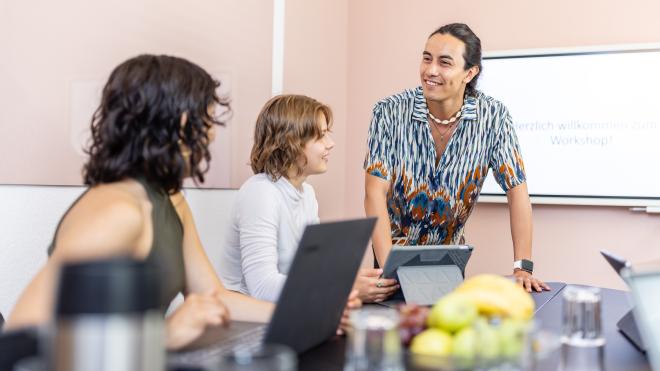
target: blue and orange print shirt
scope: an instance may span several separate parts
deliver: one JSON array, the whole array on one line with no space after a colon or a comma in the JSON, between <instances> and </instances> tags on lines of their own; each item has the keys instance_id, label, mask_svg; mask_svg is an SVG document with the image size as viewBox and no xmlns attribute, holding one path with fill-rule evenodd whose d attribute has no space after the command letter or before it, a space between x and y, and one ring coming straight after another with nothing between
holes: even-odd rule
<instances>
[{"instance_id":1,"label":"blue and orange print shirt","mask_svg":"<svg viewBox=\"0 0 660 371\"><path fill-rule=\"evenodd\" d=\"M475 204L488 171L492 169L498 184L506 191L526 181L519 145L508 110L502 103L479 92L474 96L466 96L460 121L436 166L436 152L427 117L428 110L422 87L385 98L376 104L369 131L368 148L364 166L367 173L388 180L390 185L387 197L387 206L390 219L393 243L407 245L450 244L462 243L464 225Z\"/></svg>"}]
</instances>

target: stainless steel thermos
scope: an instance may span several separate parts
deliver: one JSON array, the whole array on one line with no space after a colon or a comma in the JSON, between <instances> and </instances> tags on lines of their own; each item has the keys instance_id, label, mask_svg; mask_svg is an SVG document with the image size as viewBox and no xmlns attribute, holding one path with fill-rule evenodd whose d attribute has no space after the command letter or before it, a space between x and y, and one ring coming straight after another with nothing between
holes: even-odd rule
<instances>
[{"instance_id":1,"label":"stainless steel thermos","mask_svg":"<svg viewBox=\"0 0 660 371\"><path fill-rule=\"evenodd\" d=\"M48 347L50 371L120 371L165 370L164 322L162 313L158 270L148 264L130 259L113 259L109 260L67 264L62 267L56 300L54 330Z\"/></svg>"}]
</instances>

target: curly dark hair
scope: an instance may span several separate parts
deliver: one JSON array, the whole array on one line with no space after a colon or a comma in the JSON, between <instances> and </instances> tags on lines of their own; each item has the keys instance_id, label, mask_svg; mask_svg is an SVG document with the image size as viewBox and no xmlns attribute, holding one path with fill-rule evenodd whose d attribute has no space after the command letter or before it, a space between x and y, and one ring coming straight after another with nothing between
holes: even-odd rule
<instances>
[{"instance_id":1,"label":"curly dark hair","mask_svg":"<svg viewBox=\"0 0 660 371\"><path fill-rule=\"evenodd\" d=\"M265 173L274 181L287 174L292 167L298 175L302 174L306 161L304 154L304 148L307 142L321 138L323 134L318 119L320 114L324 114L329 130L332 126L332 113L329 107L312 98L302 95L280 95L272 98L264 105L256 121L253 146L251 151L250 164L254 174Z\"/></svg>"},{"instance_id":2,"label":"curly dark hair","mask_svg":"<svg viewBox=\"0 0 660 371\"><path fill-rule=\"evenodd\" d=\"M466 47L463 56L465 63L464 70L467 70L474 66L478 66L478 71L474 78L466 85L466 93L469 95L476 96L478 79L481 74L483 68L482 63L482 56L481 41L468 25L461 23L450 23L439 28L429 35L429 38L437 34L448 34L462 41Z\"/></svg>"},{"instance_id":3,"label":"curly dark hair","mask_svg":"<svg viewBox=\"0 0 660 371\"><path fill-rule=\"evenodd\" d=\"M181 189L184 177L191 176L195 181L204 182L204 175L208 170L210 158L208 132L212 125L225 125L218 117L212 117L209 108L218 105L227 113L229 109L228 100L217 96L216 91L220 84L200 67L184 59L166 55L140 55L124 62L113 70L103 90L101 102L93 116L91 126L91 144L86 150L89 158L83 169L84 183L90 185L113 182L128 178L141 177L159 186L168 193L176 193ZM182 154L186 147L191 151L189 157ZM182 127L182 116L186 121Z\"/></svg>"}]
</instances>

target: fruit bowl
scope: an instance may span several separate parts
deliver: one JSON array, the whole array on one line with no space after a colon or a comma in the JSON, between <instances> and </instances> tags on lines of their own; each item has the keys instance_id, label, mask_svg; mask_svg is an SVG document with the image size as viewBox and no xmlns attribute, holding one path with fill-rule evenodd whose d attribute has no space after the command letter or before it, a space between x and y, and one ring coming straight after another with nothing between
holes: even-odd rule
<instances>
[{"instance_id":1,"label":"fruit bowl","mask_svg":"<svg viewBox=\"0 0 660 371\"><path fill-rule=\"evenodd\" d=\"M543 361L550 354L558 349L560 344L558 335L542 330L537 330L535 322L531 321L529 328L526 330L522 349L517 354L507 355L500 354L491 357L475 354L471 357L465 357L453 355L441 356L437 356L415 353L408 348L405 353L407 360L406 364L413 370L440 370L451 371L474 370L496 370L501 371L533 369L533 365Z\"/></svg>"},{"instance_id":2,"label":"fruit bowl","mask_svg":"<svg viewBox=\"0 0 660 371\"><path fill-rule=\"evenodd\" d=\"M455 371L480 370L526 370L530 368L527 365L514 360L499 359L495 360L466 359L458 357L442 357L423 355L419 355L408 353L408 361L409 369L414 370L432 370Z\"/></svg>"},{"instance_id":3,"label":"fruit bowl","mask_svg":"<svg viewBox=\"0 0 660 371\"><path fill-rule=\"evenodd\" d=\"M417 369L465 370L469 369L490 370L518 370L529 369L536 362L542 359L555 349L559 342L552 340L553 336L538 330L533 318L534 302L529 294L514 282L501 276L489 275L479 275L465 281L453 291L439 299L431 309L413 305L404 305L399 308L399 332L403 346L408 348L408 364Z\"/></svg>"}]
</instances>

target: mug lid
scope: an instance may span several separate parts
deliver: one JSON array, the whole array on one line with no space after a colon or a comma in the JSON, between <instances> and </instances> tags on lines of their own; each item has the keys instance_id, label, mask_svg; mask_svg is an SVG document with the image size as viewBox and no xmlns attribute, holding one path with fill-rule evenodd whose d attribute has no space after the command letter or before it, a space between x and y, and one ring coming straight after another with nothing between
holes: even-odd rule
<instances>
[{"instance_id":1,"label":"mug lid","mask_svg":"<svg viewBox=\"0 0 660 371\"><path fill-rule=\"evenodd\" d=\"M83 314L106 314L143 312L160 308L160 291L157 270L152 264L129 258L112 258L114 259L68 263L63 265L61 269L57 294L55 314L59 317Z\"/></svg>"}]
</instances>

